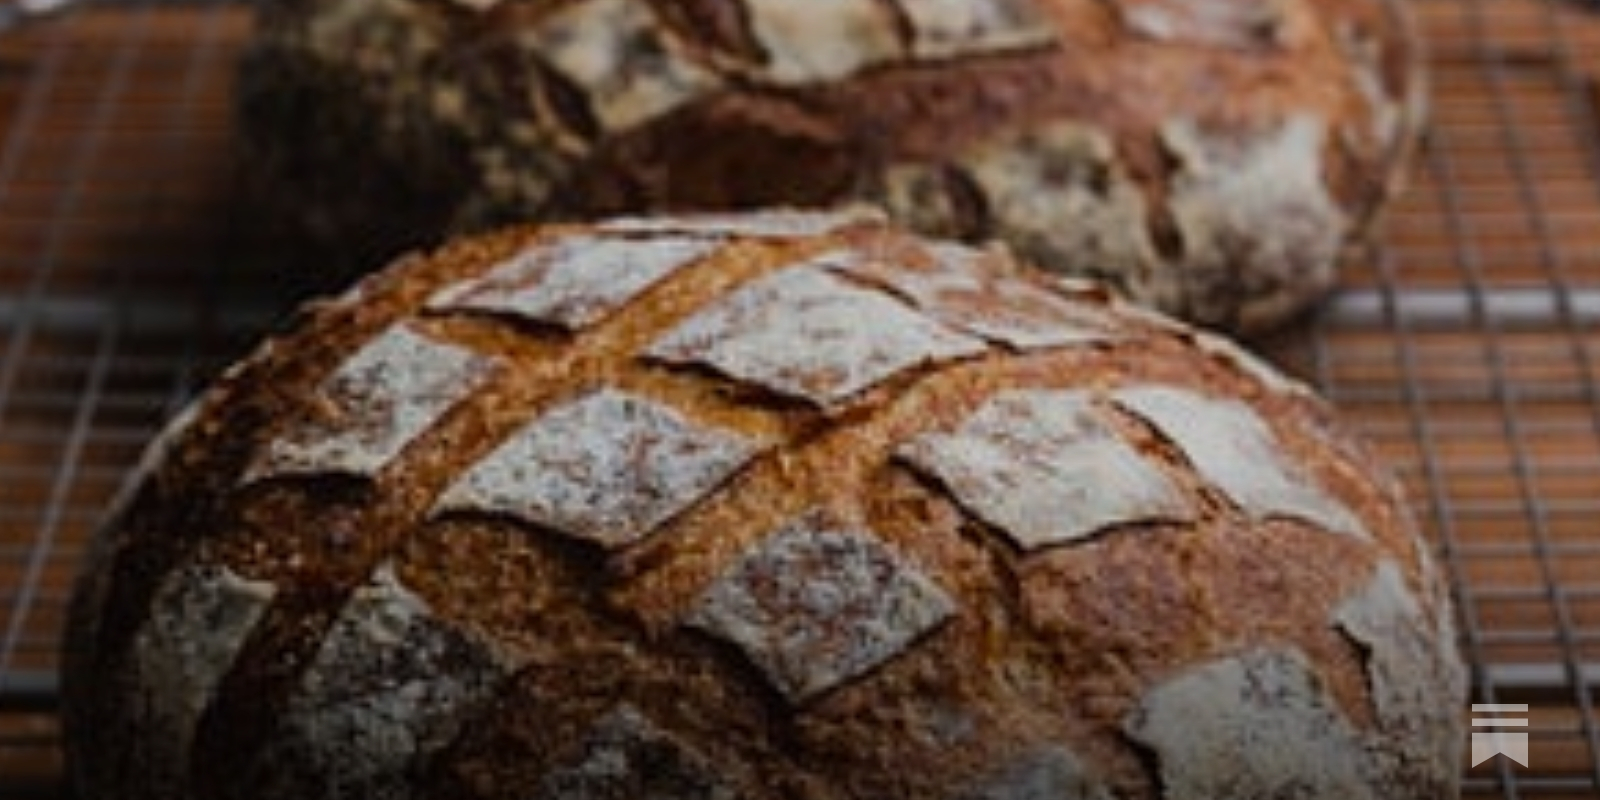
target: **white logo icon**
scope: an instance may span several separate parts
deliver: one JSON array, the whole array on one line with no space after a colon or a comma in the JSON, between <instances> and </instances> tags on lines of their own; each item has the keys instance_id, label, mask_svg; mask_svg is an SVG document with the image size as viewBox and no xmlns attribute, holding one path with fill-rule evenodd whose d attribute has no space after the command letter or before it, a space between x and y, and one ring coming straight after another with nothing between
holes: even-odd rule
<instances>
[{"instance_id":1,"label":"white logo icon","mask_svg":"<svg viewBox=\"0 0 1600 800\"><path fill-rule=\"evenodd\" d=\"M1487 728L1491 730L1472 732L1471 764L1475 766L1498 754L1503 754L1523 767L1529 766L1528 735L1526 731L1510 732L1501 729L1508 727L1527 728L1528 718L1475 717L1471 720L1473 728ZM1514 712L1526 713L1529 708L1527 704L1472 704L1471 709L1474 714L1484 713L1488 714Z\"/></svg>"}]
</instances>

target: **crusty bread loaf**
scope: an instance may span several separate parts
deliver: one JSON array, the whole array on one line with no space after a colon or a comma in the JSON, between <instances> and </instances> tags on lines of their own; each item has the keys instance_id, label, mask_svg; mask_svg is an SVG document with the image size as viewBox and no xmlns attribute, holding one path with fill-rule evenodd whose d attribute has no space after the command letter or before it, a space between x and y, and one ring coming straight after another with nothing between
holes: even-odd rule
<instances>
[{"instance_id":1,"label":"crusty bread loaf","mask_svg":"<svg viewBox=\"0 0 1600 800\"><path fill-rule=\"evenodd\" d=\"M1336 264L1356 252L1369 222L1392 188L1421 122L1417 46L1397 0L565 0L270 0L241 86L243 117L262 196L282 200L270 217L292 217L344 247L379 251L442 230L465 230L503 219L551 219L625 212L874 201L919 231L973 241L1000 238L1045 268L1101 278L1145 302L1209 327L1256 332L1301 311L1334 283Z\"/></svg>"},{"instance_id":2,"label":"crusty bread loaf","mask_svg":"<svg viewBox=\"0 0 1600 800\"><path fill-rule=\"evenodd\" d=\"M643 798L1260 798L1438 800L1455 797L1464 689L1446 593L1394 479L1309 391L1222 340L1123 304L1088 284L1050 287L1000 253L914 237L864 214L789 212L742 216L613 219L596 225L513 229L406 259L306 313L219 380L153 447L76 593L64 660L69 757L83 800L399 798Z\"/></svg>"}]
</instances>

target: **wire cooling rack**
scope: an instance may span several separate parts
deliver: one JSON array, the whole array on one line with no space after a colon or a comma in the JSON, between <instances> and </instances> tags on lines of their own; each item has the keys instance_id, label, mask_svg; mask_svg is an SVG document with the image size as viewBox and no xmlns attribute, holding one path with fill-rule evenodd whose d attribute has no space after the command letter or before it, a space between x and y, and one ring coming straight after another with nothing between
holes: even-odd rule
<instances>
[{"instance_id":1,"label":"wire cooling rack","mask_svg":"<svg viewBox=\"0 0 1600 800\"><path fill-rule=\"evenodd\" d=\"M0 798L61 797L55 721L55 648L68 590L83 543L145 441L205 377L241 350L280 314L287 296L244 256L231 189L235 185L229 100L235 54L250 28L247 10L234 4L151 2L77 7L0 32Z\"/></svg>"},{"instance_id":2,"label":"wire cooling rack","mask_svg":"<svg viewBox=\"0 0 1600 800\"><path fill-rule=\"evenodd\" d=\"M1472 666L1474 702L1530 704L1530 767L1495 758L1467 773L1467 797L1600 798L1600 445L1600 15L1593 4L1567 0L1411 0L1432 45L1434 125L1409 191L1387 220L1380 245L1321 314L1305 327L1261 345L1282 365L1317 384L1403 472L1458 587L1463 651ZM104 1L0 32L0 798L60 798L54 652L68 587L83 543L143 443L191 392L285 312L292 298L238 212L229 98L235 57L250 28L249 9L237 3Z\"/></svg>"}]
</instances>

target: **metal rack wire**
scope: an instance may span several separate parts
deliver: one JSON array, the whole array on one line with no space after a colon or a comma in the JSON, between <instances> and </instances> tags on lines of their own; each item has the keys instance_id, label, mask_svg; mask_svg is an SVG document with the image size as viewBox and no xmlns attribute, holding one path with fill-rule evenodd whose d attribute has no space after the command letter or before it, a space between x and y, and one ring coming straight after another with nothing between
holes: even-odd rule
<instances>
[{"instance_id":1,"label":"metal rack wire","mask_svg":"<svg viewBox=\"0 0 1600 800\"><path fill-rule=\"evenodd\" d=\"M1462 649L1472 668L1474 702L1530 704L1530 768L1497 757L1468 772L1467 797L1600 798L1600 719L1594 703L1600 684L1600 339L1600 15L1560 0L1414 0L1432 45L1433 125L1413 187L1389 218L1381 248L1307 333L1273 344L1272 353L1308 376L1402 468L1455 581L1462 623Z\"/></svg>"},{"instance_id":2,"label":"metal rack wire","mask_svg":"<svg viewBox=\"0 0 1600 800\"><path fill-rule=\"evenodd\" d=\"M1434 126L1412 187L1388 220L1381 246L1312 324L1263 345L1276 360L1316 383L1403 472L1459 590L1463 651L1472 665L1476 701L1531 704L1531 768L1496 759L1468 772L1467 797L1600 798L1600 336L1600 13L1570 0L1411 0L1432 44ZM55 717L55 641L78 552L141 444L191 391L283 313L295 295L247 237L236 205L229 96L233 57L249 32L249 10L237 2L104 2L0 33L0 797L60 797Z\"/></svg>"},{"instance_id":3,"label":"metal rack wire","mask_svg":"<svg viewBox=\"0 0 1600 800\"><path fill-rule=\"evenodd\" d=\"M249 28L246 9L220 3L128 3L85 7L58 18L26 23L0 36L0 797L57 797L54 650L67 593L81 545L143 442L204 376L246 346L286 302L264 274L239 257L229 195L232 179L230 92L233 55Z\"/></svg>"}]
</instances>

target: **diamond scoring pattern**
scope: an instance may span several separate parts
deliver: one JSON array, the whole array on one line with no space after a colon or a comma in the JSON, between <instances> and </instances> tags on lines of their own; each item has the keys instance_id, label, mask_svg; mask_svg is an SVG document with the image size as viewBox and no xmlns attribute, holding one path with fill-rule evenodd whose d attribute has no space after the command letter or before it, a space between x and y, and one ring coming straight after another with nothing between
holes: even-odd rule
<instances>
[{"instance_id":1,"label":"diamond scoring pattern","mask_svg":"<svg viewBox=\"0 0 1600 800\"><path fill-rule=\"evenodd\" d=\"M955 431L927 433L902 445L896 453L917 470L942 482L963 506L1002 532L1025 551L1081 540L1111 525L1159 519L1190 520L1194 512L1181 490L1100 417L1087 391L1006 391L991 398Z\"/></svg>"},{"instance_id":2,"label":"diamond scoring pattern","mask_svg":"<svg viewBox=\"0 0 1600 800\"><path fill-rule=\"evenodd\" d=\"M475 718L482 703L493 696L501 680L518 666L442 618L397 578L391 564L385 562L348 598L283 709L280 728L241 779L258 788L264 797L341 798L345 797L406 798L414 796L411 771L454 740L458 732Z\"/></svg>"},{"instance_id":3,"label":"diamond scoring pattern","mask_svg":"<svg viewBox=\"0 0 1600 800\"><path fill-rule=\"evenodd\" d=\"M1360 519L1337 499L1327 493L1301 465L1291 461L1264 420L1250 406L1238 401L1207 397L1188 390L1169 386L1134 386L1114 392L1115 402L1131 413L1142 418L1174 442L1202 477L1216 485L1247 513L1258 519L1279 516L1305 520L1334 532L1364 538L1371 538Z\"/></svg>"},{"instance_id":4,"label":"diamond scoring pattern","mask_svg":"<svg viewBox=\"0 0 1600 800\"><path fill-rule=\"evenodd\" d=\"M622 703L600 718L583 739L580 760L560 766L544 775L534 797L543 800L599 800L646 797L656 800L733 800L738 796L706 758L666 731L630 704Z\"/></svg>"},{"instance_id":5,"label":"diamond scoring pattern","mask_svg":"<svg viewBox=\"0 0 1600 800\"><path fill-rule=\"evenodd\" d=\"M445 288L429 300L429 309L501 314L575 331L600 321L669 275L712 252L719 245L714 239L687 236L659 235L646 238L576 236L532 244L480 277Z\"/></svg>"},{"instance_id":6,"label":"diamond scoring pattern","mask_svg":"<svg viewBox=\"0 0 1600 800\"><path fill-rule=\"evenodd\" d=\"M686 622L737 645L791 703L800 705L896 657L915 640L933 630L957 611L953 599L943 590L869 531L837 524L826 513L813 510L782 527L736 561L699 599Z\"/></svg>"},{"instance_id":7,"label":"diamond scoring pattern","mask_svg":"<svg viewBox=\"0 0 1600 800\"><path fill-rule=\"evenodd\" d=\"M987 351L985 340L1019 350L1107 341L1106 320L1083 317L1067 302L1041 294L992 294L974 262L982 253L953 247L927 250L931 262L904 274L841 251L782 269L715 300L652 344L646 355L668 362L696 363L827 408L918 364L946 361ZM798 708L894 659L958 613L953 597L874 533L815 508L775 530L740 556L695 600L683 622L736 646L790 704ZM433 513L501 513L613 551L634 544L725 482L768 444L695 422L668 406L615 389L599 389L545 412L474 464L441 494ZM900 445L894 456L944 485L959 503L1028 551L1081 540L1111 526L1137 521L1193 519L1195 511L1184 492L1111 425L1096 393L1080 390L1011 390L995 394L954 430L927 432ZM356 419L348 431L281 439L262 463L281 466L317 457L374 471L479 384L493 360L396 325L353 357L324 384L323 393ZM483 275L435 294L429 308L508 314L576 331L614 313L655 283L715 248L716 239L669 233L620 239L601 234L540 243ZM1319 492L1276 459L1269 432L1243 423L1225 405L1175 387L1141 386L1110 393L1108 399L1172 436L1201 473L1247 507L1333 520ZM622 707L596 725L592 746L607 752L548 774L540 790L551 796L610 791L612 763L674 754L696 778L711 774L630 708ZM1174 408L1199 403L1206 415L1229 423L1224 444L1184 435ZM1243 478L1219 470L1223 457L1260 457ZM1068 780L1042 770L1014 777L1027 785ZM986 319L978 295L991 298L1002 312ZM1250 471L1277 470L1269 480Z\"/></svg>"},{"instance_id":8,"label":"diamond scoring pattern","mask_svg":"<svg viewBox=\"0 0 1600 800\"><path fill-rule=\"evenodd\" d=\"M693 423L677 412L654 401L605 388L560 406L533 420L457 480L438 501L434 512L468 511L506 514L613 550L634 543L723 482L761 450L763 445L732 432Z\"/></svg>"},{"instance_id":9,"label":"diamond scoring pattern","mask_svg":"<svg viewBox=\"0 0 1600 800\"><path fill-rule=\"evenodd\" d=\"M855 286L827 272L822 263L805 263L766 276L721 299L666 334L649 348L648 356L671 363L707 365L734 379L748 381L775 392L802 399L824 408L832 407L896 374L922 364L942 362L983 353L987 346L980 340L952 331L906 307L882 292Z\"/></svg>"},{"instance_id":10,"label":"diamond scoring pattern","mask_svg":"<svg viewBox=\"0 0 1600 800\"><path fill-rule=\"evenodd\" d=\"M823 257L819 263L843 274L886 287L908 300L914 307L953 328L1021 351L1111 341L1113 322L1103 314L1020 280L1000 278L1001 271L983 262L1002 257L956 243L929 242L918 246L924 260L884 260L859 251L840 251Z\"/></svg>"},{"instance_id":11,"label":"diamond scoring pattern","mask_svg":"<svg viewBox=\"0 0 1600 800\"><path fill-rule=\"evenodd\" d=\"M1375 800L1379 796L1368 781L1375 758L1358 731L1329 695L1312 662L1297 648L1255 649L1190 666L1148 690L1122 724L1126 734L1151 750L1159 764L1161 782L1172 797L1288 797Z\"/></svg>"},{"instance_id":12,"label":"diamond scoring pattern","mask_svg":"<svg viewBox=\"0 0 1600 800\"><path fill-rule=\"evenodd\" d=\"M451 407L470 396L493 369L493 360L457 346L434 341L398 323L367 344L341 366L317 390L332 411L291 428L269 443L247 471L247 481L281 475L332 473L371 477L396 457L405 446L437 422Z\"/></svg>"}]
</instances>

